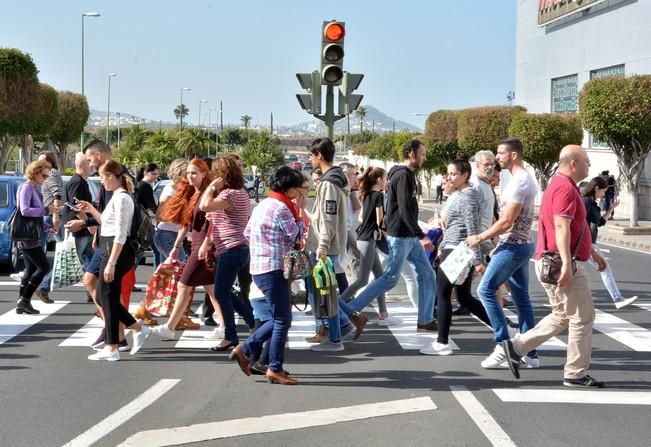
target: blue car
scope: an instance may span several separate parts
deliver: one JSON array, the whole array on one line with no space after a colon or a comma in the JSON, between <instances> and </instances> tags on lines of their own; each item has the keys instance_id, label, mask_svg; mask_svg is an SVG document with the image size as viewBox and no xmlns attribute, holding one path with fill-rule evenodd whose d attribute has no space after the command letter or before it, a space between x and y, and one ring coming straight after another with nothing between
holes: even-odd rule
<instances>
[{"instance_id":1,"label":"blue car","mask_svg":"<svg viewBox=\"0 0 651 447\"><path fill-rule=\"evenodd\" d=\"M0 175L0 266L6 270L15 271L18 269L20 262L20 255L16 246L9 238L9 230L7 226L7 221L16 207L16 197L18 186L26 180L21 176L14 176Z\"/></svg>"}]
</instances>

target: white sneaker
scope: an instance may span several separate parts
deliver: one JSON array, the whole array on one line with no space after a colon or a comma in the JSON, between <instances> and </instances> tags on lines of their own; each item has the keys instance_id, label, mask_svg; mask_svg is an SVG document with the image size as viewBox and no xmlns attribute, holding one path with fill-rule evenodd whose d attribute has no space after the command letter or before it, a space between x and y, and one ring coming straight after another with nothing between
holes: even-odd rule
<instances>
[{"instance_id":1,"label":"white sneaker","mask_svg":"<svg viewBox=\"0 0 651 447\"><path fill-rule=\"evenodd\" d=\"M215 340L223 339L225 336L225 328L220 326L214 329L203 337L206 339ZM155 331L156 327L152 329Z\"/></svg>"},{"instance_id":2,"label":"white sneaker","mask_svg":"<svg viewBox=\"0 0 651 447\"><path fill-rule=\"evenodd\" d=\"M380 326L395 326L399 325L403 322L400 318L389 316L385 317L387 318L377 320L377 324Z\"/></svg>"},{"instance_id":3,"label":"white sneaker","mask_svg":"<svg viewBox=\"0 0 651 447\"><path fill-rule=\"evenodd\" d=\"M538 357L533 358L528 356L523 356L521 362L524 367L525 367L529 369L535 369L540 368L540 358ZM506 368L507 367L509 366L505 364Z\"/></svg>"},{"instance_id":4,"label":"white sneaker","mask_svg":"<svg viewBox=\"0 0 651 447\"><path fill-rule=\"evenodd\" d=\"M518 332L520 331L516 328L512 327L507 324L507 331L510 339L511 339L515 338L516 334L520 333Z\"/></svg>"},{"instance_id":5,"label":"white sneaker","mask_svg":"<svg viewBox=\"0 0 651 447\"><path fill-rule=\"evenodd\" d=\"M310 350L318 352L340 352L344 351L344 346L342 342L333 342L326 338L318 344L311 346Z\"/></svg>"},{"instance_id":6,"label":"white sneaker","mask_svg":"<svg viewBox=\"0 0 651 447\"><path fill-rule=\"evenodd\" d=\"M481 363L481 367L488 369L497 369L508 368L507 359L503 348L501 344L495 345L495 347L493 352L485 359Z\"/></svg>"},{"instance_id":7,"label":"white sneaker","mask_svg":"<svg viewBox=\"0 0 651 447\"><path fill-rule=\"evenodd\" d=\"M453 351L449 344L443 344L438 342L434 342L429 346L418 351L422 354L427 355L449 355L453 354Z\"/></svg>"},{"instance_id":8,"label":"white sneaker","mask_svg":"<svg viewBox=\"0 0 651 447\"><path fill-rule=\"evenodd\" d=\"M23 272L19 272L17 273L13 273L9 275L11 279L18 282L22 282L23 276Z\"/></svg>"},{"instance_id":9,"label":"white sneaker","mask_svg":"<svg viewBox=\"0 0 651 447\"><path fill-rule=\"evenodd\" d=\"M342 336L341 338L342 342L350 342L354 340L356 335L356 330L355 326L351 323L351 324L347 325L342 332Z\"/></svg>"},{"instance_id":10,"label":"white sneaker","mask_svg":"<svg viewBox=\"0 0 651 447\"><path fill-rule=\"evenodd\" d=\"M169 329L169 328L166 324L162 324L153 327L150 332L162 338L170 339L174 339L175 337L175 332Z\"/></svg>"},{"instance_id":11,"label":"white sneaker","mask_svg":"<svg viewBox=\"0 0 651 447\"><path fill-rule=\"evenodd\" d=\"M146 340L150 337L153 331L152 329L144 325L141 325L141 331L133 333L133 346L130 352L131 355L135 355L141 348L144 344Z\"/></svg>"},{"instance_id":12,"label":"white sneaker","mask_svg":"<svg viewBox=\"0 0 651 447\"><path fill-rule=\"evenodd\" d=\"M634 296L632 297L627 299L623 299L623 298L616 301L614 302L616 309L621 309L631 304L636 300L637 300L638 296Z\"/></svg>"},{"instance_id":13,"label":"white sneaker","mask_svg":"<svg viewBox=\"0 0 651 447\"><path fill-rule=\"evenodd\" d=\"M104 349L88 356L88 360L99 361L107 361L111 362L120 360L119 350L113 351L108 350L110 349Z\"/></svg>"}]
</instances>

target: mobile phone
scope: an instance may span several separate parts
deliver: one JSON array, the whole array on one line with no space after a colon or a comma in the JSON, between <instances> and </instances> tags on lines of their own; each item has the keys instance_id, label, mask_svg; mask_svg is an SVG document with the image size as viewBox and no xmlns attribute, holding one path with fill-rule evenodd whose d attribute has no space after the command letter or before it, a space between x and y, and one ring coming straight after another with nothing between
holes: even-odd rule
<instances>
[{"instance_id":1,"label":"mobile phone","mask_svg":"<svg viewBox=\"0 0 651 447\"><path fill-rule=\"evenodd\" d=\"M68 207L71 210L75 212L79 212L81 211L79 207L72 204L68 202L65 202L64 205Z\"/></svg>"}]
</instances>

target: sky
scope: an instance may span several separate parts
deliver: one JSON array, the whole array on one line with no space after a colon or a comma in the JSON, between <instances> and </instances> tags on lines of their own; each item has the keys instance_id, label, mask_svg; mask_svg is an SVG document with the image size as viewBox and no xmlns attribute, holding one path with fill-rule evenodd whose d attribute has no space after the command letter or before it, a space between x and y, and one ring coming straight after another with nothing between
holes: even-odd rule
<instances>
[{"instance_id":1,"label":"sky","mask_svg":"<svg viewBox=\"0 0 651 447\"><path fill-rule=\"evenodd\" d=\"M81 13L95 11L102 16L85 18L85 90L91 109L107 110L108 73L117 73L111 81L111 112L129 113L152 120L174 121L173 108L180 103L180 89L188 86L191 90L184 93L183 102L191 109L187 121L197 125L199 103L203 98L202 115L223 101L224 123L239 124L241 115L252 115L254 125L265 125L273 111L275 124L289 125L310 120L311 116L301 110L294 95L302 92L294 73L319 70L322 21L334 19L346 22L344 70L366 75L357 92L365 95L362 105L371 105L394 118L423 127L427 114L440 109L452 109L506 103L507 92L514 89L515 63L515 0L405 0L401 2L384 0L303 1L297 0L154 0L81 1L25 0L5 3L0 18L0 46L19 49L30 54L39 70L39 80L59 90L81 91ZM218 112L212 111L212 121L216 123Z\"/></svg>"}]
</instances>

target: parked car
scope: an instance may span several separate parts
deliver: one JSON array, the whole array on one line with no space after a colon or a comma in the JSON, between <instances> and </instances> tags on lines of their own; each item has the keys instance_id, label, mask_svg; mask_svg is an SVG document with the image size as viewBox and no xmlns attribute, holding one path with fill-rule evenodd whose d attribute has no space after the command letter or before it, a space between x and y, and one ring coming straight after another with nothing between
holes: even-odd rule
<instances>
[{"instance_id":1,"label":"parked car","mask_svg":"<svg viewBox=\"0 0 651 447\"><path fill-rule=\"evenodd\" d=\"M15 243L12 242L9 237L9 229L7 225L7 221L16 208L16 198L18 186L26 180L21 176L16 176L0 175L0 264L3 268L13 272L19 269L21 261L21 257Z\"/></svg>"},{"instance_id":2,"label":"parked car","mask_svg":"<svg viewBox=\"0 0 651 447\"><path fill-rule=\"evenodd\" d=\"M245 184L245 188L250 198L255 198L255 177L251 174L244 174ZM265 188L262 182L260 182L258 188L259 197L264 193Z\"/></svg>"},{"instance_id":3,"label":"parked car","mask_svg":"<svg viewBox=\"0 0 651 447\"><path fill-rule=\"evenodd\" d=\"M308 161L303 164L303 170L306 171L311 172L313 168L312 162Z\"/></svg>"},{"instance_id":4,"label":"parked car","mask_svg":"<svg viewBox=\"0 0 651 447\"><path fill-rule=\"evenodd\" d=\"M285 156L285 160L287 163L296 161L298 160L298 156L295 154L286 154Z\"/></svg>"}]
</instances>

